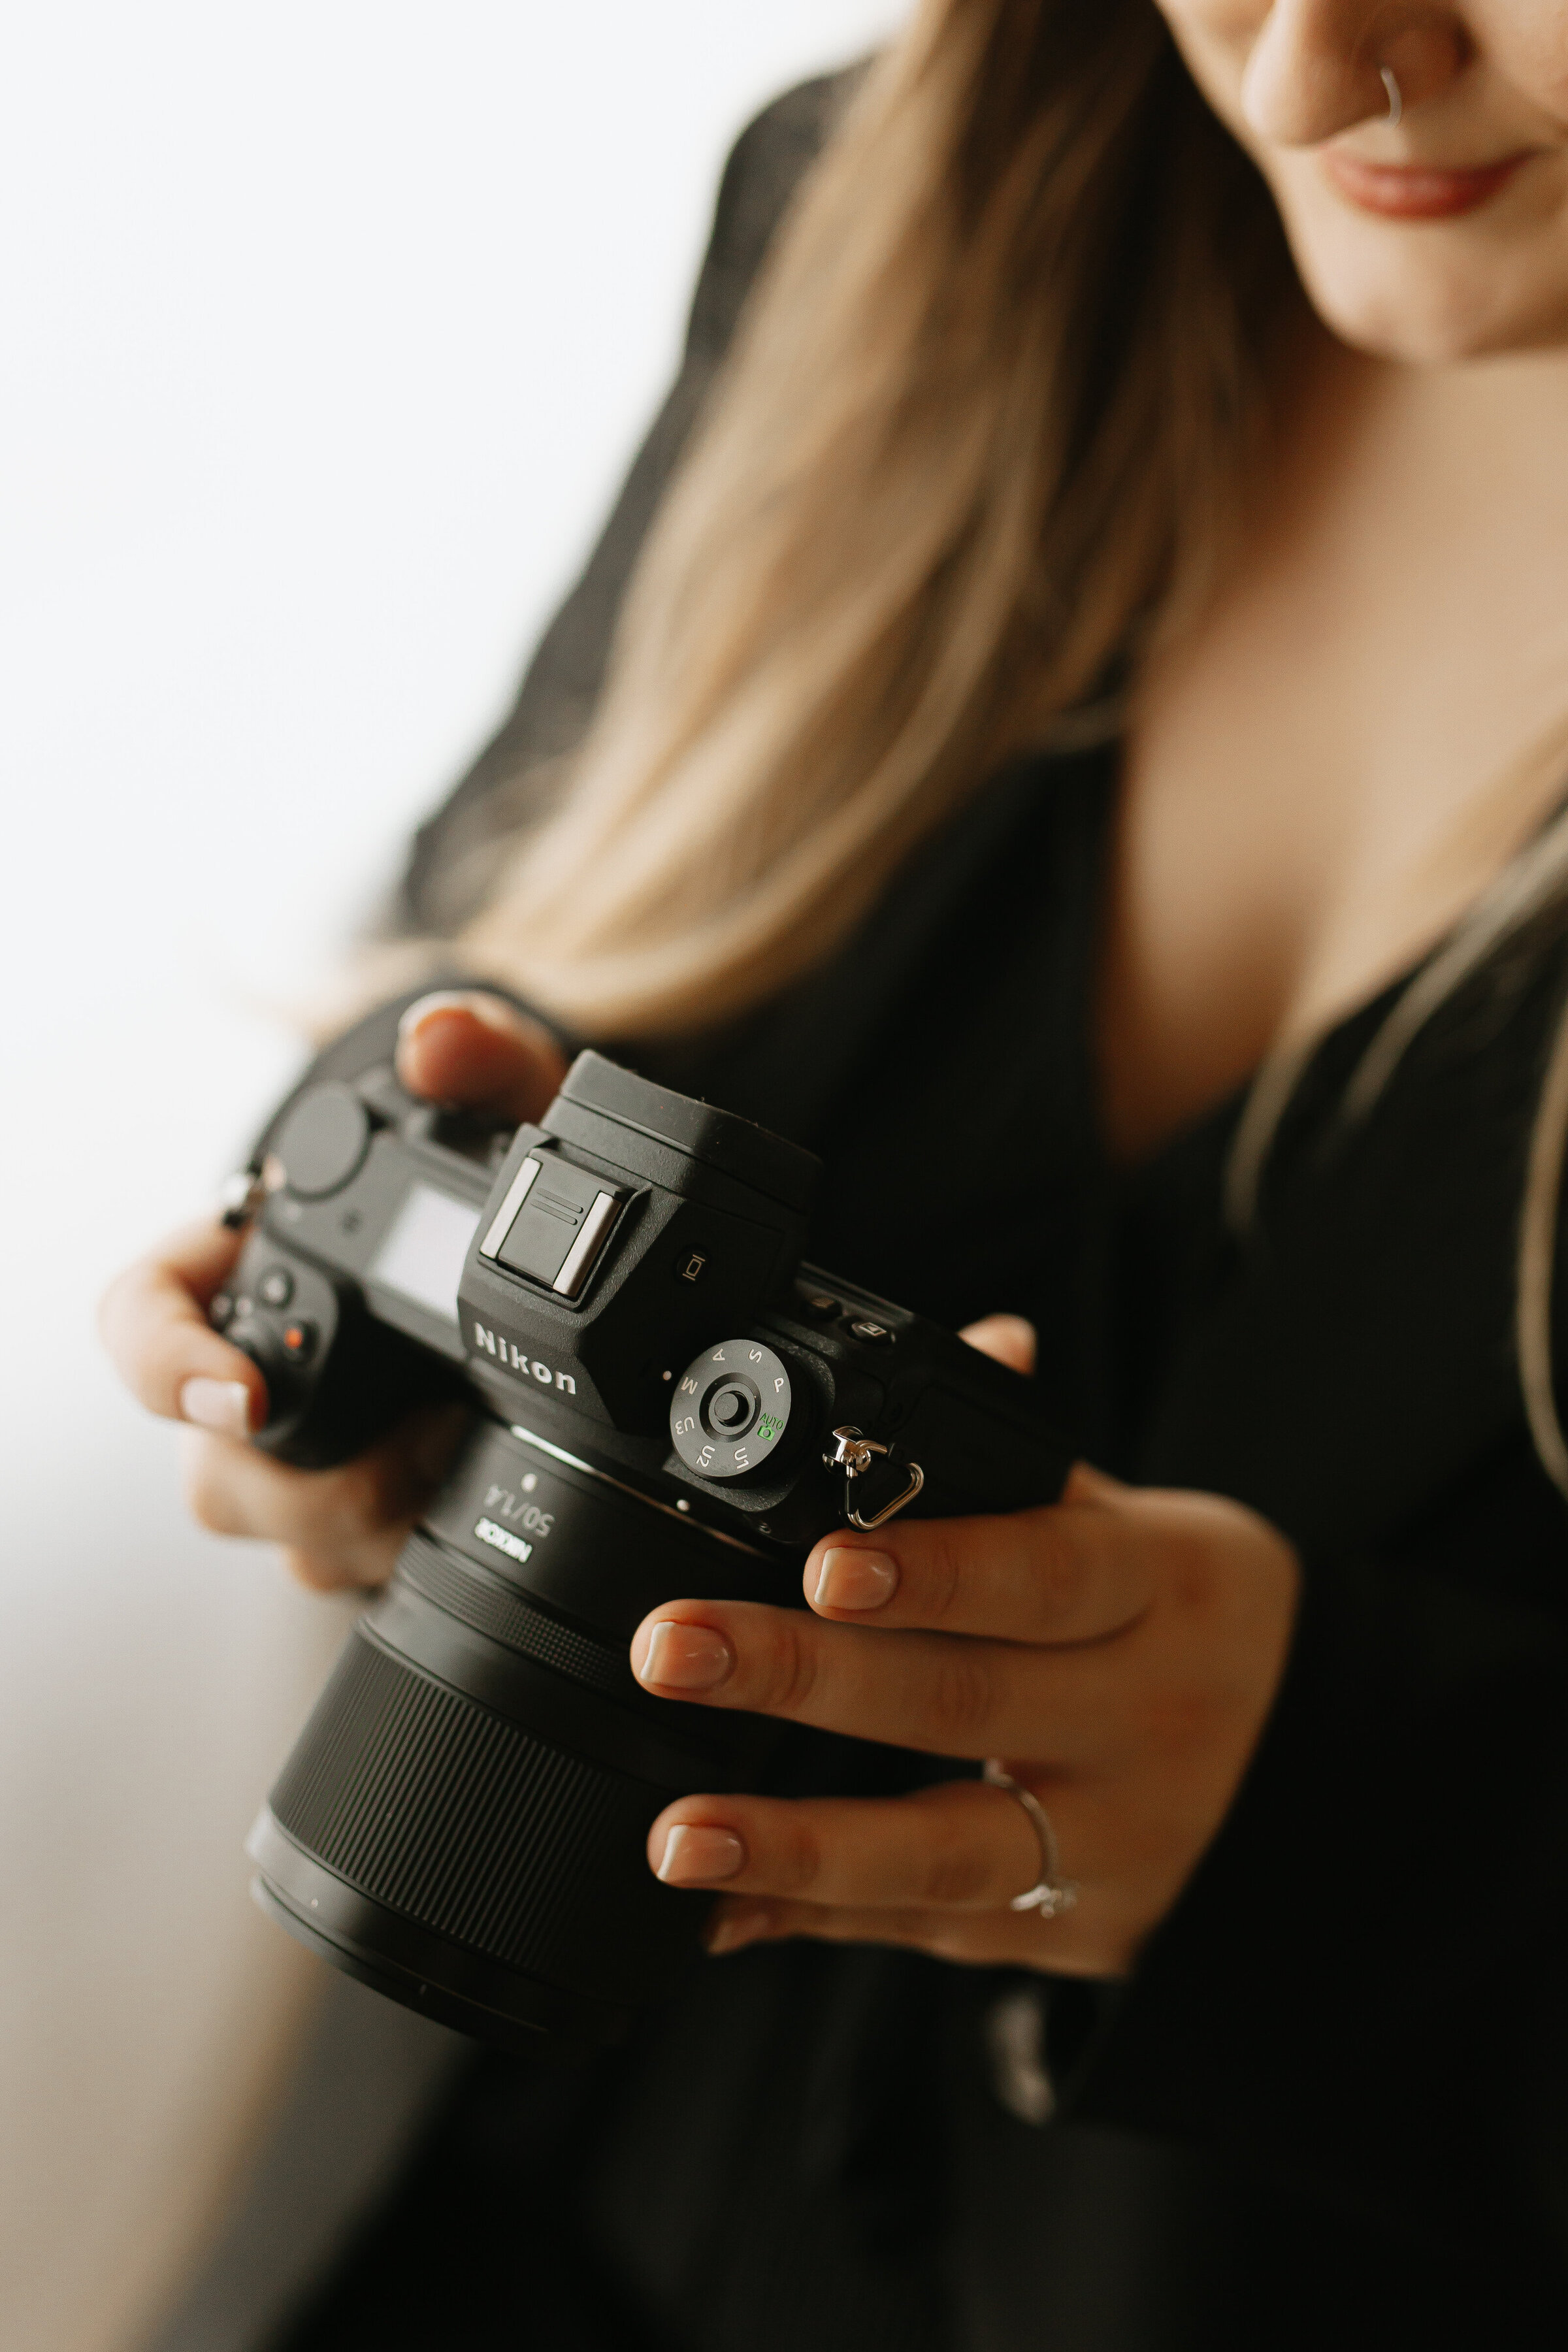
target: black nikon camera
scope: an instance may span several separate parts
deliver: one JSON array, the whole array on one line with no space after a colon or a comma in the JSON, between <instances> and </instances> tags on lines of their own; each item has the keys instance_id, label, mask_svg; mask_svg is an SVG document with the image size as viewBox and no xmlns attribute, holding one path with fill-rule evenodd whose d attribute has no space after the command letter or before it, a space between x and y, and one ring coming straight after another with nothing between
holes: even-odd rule
<instances>
[{"instance_id":1,"label":"black nikon camera","mask_svg":"<svg viewBox=\"0 0 1568 2352\"><path fill-rule=\"evenodd\" d=\"M741 1597L800 1607L803 1556L835 1526L874 1527L903 1510L933 1516L1012 1510L1056 1499L1068 1463L1032 1383L925 1321L800 1262L820 1163L796 1146L584 1052L542 1118L506 1141L411 1100L384 1066L302 1087L271 1131L267 1188L216 1322L263 1367L275 1409L257 1444L302 1465L343 1460L418 1400L467 1392L479 1407L472 1433L382 1593L359 1621L250 1837L257 1900L297 1937L377 1990L483 2039L523 2048L542 2030L594 2042L617 2039L640 2002L668 1989L696 1949L708 1898L660 1885L645 1860L650 1822L676 1795L754 1785L775 1729L757 1719L653 1698L630 1674L628 1637L651 1607L676 1597Z\"/></svg>"}]
</instances>

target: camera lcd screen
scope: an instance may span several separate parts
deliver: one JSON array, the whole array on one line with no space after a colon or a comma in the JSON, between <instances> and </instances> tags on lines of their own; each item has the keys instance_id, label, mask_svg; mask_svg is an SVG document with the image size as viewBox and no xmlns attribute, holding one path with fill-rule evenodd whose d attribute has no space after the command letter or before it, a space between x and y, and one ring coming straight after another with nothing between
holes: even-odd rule
<instances>
[{"instance_id":1,"label":"camera lcd screen","mask_svg":"<svg viewBox=\"0 0 1568 2352\"><path fill-rule=\"evenodd\" d=\"M481 1214L479 1209L422 1182L414 1184L407 1193L368 1273L372 1276L455 1325L458 1319L457 1294L465 1257Z\"/></svg>"}]
</instances>

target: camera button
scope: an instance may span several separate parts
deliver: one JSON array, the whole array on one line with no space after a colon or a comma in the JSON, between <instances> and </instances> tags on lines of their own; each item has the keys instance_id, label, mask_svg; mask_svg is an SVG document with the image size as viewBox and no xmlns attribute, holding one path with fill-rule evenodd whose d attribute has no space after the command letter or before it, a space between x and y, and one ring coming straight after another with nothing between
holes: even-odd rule
<instances>
[{"instance_id":1,"label":"camera button","mask_svg":"<svg viewBox=\"0 0 1568 2352\"><path fill-rule=\"evenodd\" d=\"M289 1191L300 1199L321 1199L344 1187L358 1171L371 1143L371 1121L363 1104L346 1087L330 1083L310 1087L289 1114L276 1142L276 1152L285 1171Z\"/></svg>"},{"instance_id":2,"label":"camera button","mask_svg":"<svg viewBox=\"0 0 1568 2352\"><path fill-rule=\"evenodd\" d=\"M816 1320L828 1320L836 1317L842 1311L841 1303L837 1297L823 1292L811 1292L796 1289L797 1303L808 1316Z\"/></svg>"},{"instance_id":3,"label":"camera button","mask_svg":"<svg viewBox=\"0 0 1568 2352\"><path fill-rule=\"evenodd\" d=\"M708 1415L711 1428L727 1435L736 1433L752 1420L757 1409L754 1398L738 1387L721 1389L708 1405Z\"/></svg>"},{"instance_id":4,"label":"camera button","mask_svg":"<svg viewBox=\"0 0 1568 2352\"><path fill-rule=\"evenodd\" d=\"M285 1354L291 1362L301 1364L310 1360L316 1348L318 1334L316 1325L306 1318L295 1318L285 1327L282 1333L282 1345Z\"/></svg>"},{"instance_id":5,"label":"camera button","mask_svg":"<svg viewBox=\"0 0 1568 2352\"><path fill-rule=\"evenodd\" d=\"M265 1269L257 1284L257 1297L268 1307L279 1309L288 1307L293 1297L294 1285L292 1276L285 1267L279 1265Z\"/></svg>"},{"instance_id":6,"label":"camera button","mask_svg":"<svg viewBox=\"0 0 1568 2352\"><path fill-rule=\"evenodd\" d=\"M851 1335L867 1344L882 1345L892 1343L895 1334L888 1328L869 1319L859 1319L850 1323Z\"/></svg>"}]
</instances>

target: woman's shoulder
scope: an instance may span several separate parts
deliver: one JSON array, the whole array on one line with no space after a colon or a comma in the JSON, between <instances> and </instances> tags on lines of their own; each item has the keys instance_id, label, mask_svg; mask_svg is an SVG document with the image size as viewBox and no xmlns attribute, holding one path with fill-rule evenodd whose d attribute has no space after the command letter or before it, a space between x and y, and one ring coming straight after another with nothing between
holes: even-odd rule
<instances>
[{"instance_id":1,"label":"woman's shoulder","mask_svg":"<svg viewBox=\"0 0 1568 2352\"><path fill-rule=\"evenodd\" d=\"M692 303L688 352L719 357L731 340L741 309L799 184L824 148L867 71L866 60L801 82L774 98L746 123L731 148L721 178L710 237Z\"/></svg>"}]
</instances>

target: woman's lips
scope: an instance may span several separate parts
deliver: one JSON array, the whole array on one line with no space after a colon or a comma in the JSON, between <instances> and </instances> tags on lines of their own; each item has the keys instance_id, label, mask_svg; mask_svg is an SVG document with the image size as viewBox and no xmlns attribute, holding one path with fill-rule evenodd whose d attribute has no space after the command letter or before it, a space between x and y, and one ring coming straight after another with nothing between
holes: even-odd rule
<instances>
[{"instance_id":1,"label":"woman's lips","mask_svg":"<svg viewBox=\"0 0 1568 2352\"><path fill-rule=\"evenodd\" d=\"M1322 167L1337 191L1360 209L1392 218L1433 219L1457 216L1477 209L1499 192L1529 159L1529 150L1482 167L1392 166L1369 163L1349 152L1330 148L1321 154Z\"/></svg>"}]
</instances>

